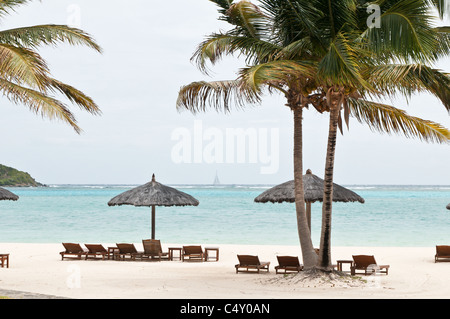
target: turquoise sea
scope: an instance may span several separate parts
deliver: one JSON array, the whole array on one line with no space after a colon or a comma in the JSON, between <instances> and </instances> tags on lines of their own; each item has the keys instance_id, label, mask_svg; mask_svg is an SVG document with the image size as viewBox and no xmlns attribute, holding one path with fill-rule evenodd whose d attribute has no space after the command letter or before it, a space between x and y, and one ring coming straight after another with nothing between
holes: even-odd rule
<instances>
[{"instance_id":1,"label":"turquoise sea","mask_svg":"<svg viewBox=\"0 0 450 319\"><path fill-rule=\"evenodd\" d=\"M77 242L89 243L139 242L143 239L150 238L151 220L151 208L130 206L110 207L106 204L111 198L135 186L103 185L54 185L44 188L7 188L21 197L17 202L0 201L0 211L1 221L0 242L45 243ZM294 204L255 203L254 198L272 186L252 185L209 186L205 185L171 185L190 194L201 202L198 207L156 207L156 238L167 243L198 244L269 244L298 245L298 239ZM347 186L365 199L365 203L333 203L332 244L336 246L433 246L437 244L450 244L450 210L445 209L450 200L450 186ZM319 245L321 218L321 203L314 203L312 207L312 232L314 245Z\"/></svg>"}]
</instances>

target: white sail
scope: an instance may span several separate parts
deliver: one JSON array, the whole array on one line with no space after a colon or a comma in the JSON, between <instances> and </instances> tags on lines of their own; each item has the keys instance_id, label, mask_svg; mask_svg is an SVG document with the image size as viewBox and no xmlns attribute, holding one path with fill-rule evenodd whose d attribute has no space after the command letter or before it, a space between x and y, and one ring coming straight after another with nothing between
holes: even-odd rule
<instances>
[{"instance_id":1,"label":"white sail","mask_svg":"<svg viewBox=\"0 0 450 319\"><path fill-rule=\"evenodd\" d=\"M220 185L220 183L217 172L216 170L216 175L214 180L213 185Z\"/></svg>"}]
</instances>

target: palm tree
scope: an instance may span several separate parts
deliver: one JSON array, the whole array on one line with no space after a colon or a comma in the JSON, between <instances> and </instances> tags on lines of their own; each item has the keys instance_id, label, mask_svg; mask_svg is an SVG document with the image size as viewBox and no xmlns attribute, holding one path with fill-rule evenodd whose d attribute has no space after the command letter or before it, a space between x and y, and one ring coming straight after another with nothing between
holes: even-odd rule
<instances>
[{"instance_id":1,"label":"palm tree","mask_svg":"<svg viewBox=\"0 0 450 319\"><path fill-rule=\"evenodd\" d=\"M82 109L93 114L100 114L100 110L92 98L75 88L52 77L46 62L36 51L42 45L55 45L59 43L67 43L73 45L84 45L99 52L103 51L89 34L81 30L63 25L47 24L0 31L0 89L7 98L14 103L27 105L32 111L50 119L59 119L69 124L77 133L81 132L74 116L66 104L57 99L53 94L60 94L71 102L77 105ZM30 0L2 0L0 4L0 18L3 18L18 6L30 2Z\"/></svg>"},{"instance_id":2,"label":"palm tree","mask_svg":"<svg viewBox=\"0 0 450 319\"><path fill-rule=\"evenodd\" d=\"M329 134L325 168L321 242L320 247L319 268L331 271L331 223L334 163L337 133L338 127L342 130L342 120L341 111L344 111L346 123L351 115L379 130L387 132L401 132L408 136L414 136L430 142L448 143L450 139L449 131L438 124L409 116L403 111L387 105L370 101L370 95L381 97L389 96L398 93L408 96L415 92L428 91L438 97L446 108L450 112L450 79L448 75L424 64L449 54L448 45L448 36L443 29L432 28L430 10L435 3L417 0L417 1L382 1L381 28L367 28L364 22L358 21L358 10L365 9L369 1L354 1L353 10L353 27L348 21L343 25L335 25L334 29L339 29L342 34L334 33L329 51L330 59L324 60L321 77L326 82L333 83L328 100L330 115ZM352 39L348 46L342 46L343 50L337 58L332 53L334 44L339 38ZM334 7L330 7L329 24L333 25L333 16L339 14ZM350 82L345 78L346 73L354 76ZM342 56L346 57L342 64ZM363 26L362 30L357 28Z\"/></svg>"},{"instance_id":3,"label":"palm tree","mask_svg":"<svg viewBox=\"0 0 450 319\"><path fill-rule=\"evenodd\" d=\"M195 82L182 88L176 105L180 108L185 108L193 112L204 111L209 104L218 110L230 111L232 102L240 108L246 104L260 102L263 87L268 88L270 92L280 92L286 96L287 104L294 113L294 177L296 188L296 207L299 236L305 268L312 268L316 266L317 256L313 249L306 217L303 194L302 173L302 110L311 106L320 112L330 111L330 105L340 105L339 88L334 85L334 78L328 77L325 72L341 53L348 49L350 40L343 33L334 40L330 35L331 29L327 23L324 5L329 1L307 1L261 0L261 8L246 1L235 3L228 1L212 1L220 5L222 18L234 26L231 31L212 35L200 45L193 58L197 61L200 69L207 72L206 61L210 61L214 64L225 54L239 53L245 56L250 66L241 70L238 79L231 81ZM343 77L342 88L357 84L363 92L375 93L375 89L363 77L361 72L346 66L345 61L334 67L340 71L337 78ZM341 13L336 20L342 23L352 18L351 11L346 9L350 2L334 2ZM426 127L427 131L422 130L417 132L417 136L430 133L433 123L417 119L406 126L411 129L417 126ZM358 119L368 122L372 126L384 128L377 118L360 116ZM403 125L407 115L401 112L405 116L396 120L397 124ZM349 96L357 98L357 94L353 88ZM386 117L388 112L381 108L382 114ZM330 42L334 50L329 50ZM346 120L350 113L346 111ZM337 110L333 115L340 114Z\"/></svg>"},{"instance_id":4,"label":"palm tree","mask_svg":"<svg viewBox=\"0 0 450 319\"><path fill-rule=\"evenodd\" d=\"M229 22L234 28L226 33L214 33L199 45L192 59L196 61L201 70L208 74L207 62L216 63L223 55L237 53L245 55L248 64L255 67L243 70L240 78L230 81L194 82L181 88L177 104L178 109L187 109L192 112L205 111L209 105L218 110L229 112L232 103L238 107L242 107L249 103L259 103L261 99L261 86L284 94L287 100L287 106L292 110L294 119L294 172L296 203L296 213L298 232L305 268L315 267L317 260L317 255L314 250L306 215L303 186L302 147L302 113L308 102L303 92L308 91L309 79L315 71L310 61L315 59L314 52L302 51L297 55L291 55L294 49L312 47L312 43L303 40L314 27L305 19L301 20L289 10L278 16L275 10L289 2L280 0L273 4L268 1L262 1L265 5L265 12L250 2L245 0L235 3L230 0L210 0L219 6L220 19ZM319 14L314 8L305 2L304 10L308 11L311 17ZM259 76L252 76L252 72L257 72ZM300 38L297 30L303 33ZM315 37L312 41L321 41Z\"/></svg>"}]
</instances>

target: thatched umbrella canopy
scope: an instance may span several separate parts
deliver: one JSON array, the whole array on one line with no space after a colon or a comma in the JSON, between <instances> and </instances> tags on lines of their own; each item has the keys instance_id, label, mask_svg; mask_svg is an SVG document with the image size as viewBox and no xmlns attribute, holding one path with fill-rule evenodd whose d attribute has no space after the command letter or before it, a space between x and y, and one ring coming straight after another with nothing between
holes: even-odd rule
<instances>
[{"instance_id":1,"label":"thatched umbrella canopy","mask_svg":"<svg viewBox=\"0 0 450 319\"><path fill-rule=\"evenodd\" d=\"M313 174L309 168L304 176L303 174L304 192L304 196L307 207L307 215L310 228L311 226L311 203L318 201L323 202L323 192L324 180ZM292 180L276 186L265 191L254 199L255 202L265 203L269 202L276 203L288 202L293 203L295 202L295 182ZM354 192L337 184L333 183L333 202L356 202L365 203L364 199Z\"/></svg>"},{"instance_id":2,"label":"thatched umbrella canopy","mask_svg":"<svg viewBox=\"0 0 450 319\"><path fill-rule=\"evenodd\" d=\"M17 201L19 198L20 197L16 195L9 191L5 189L0 187L0 200L10 200Z\"/></svg>"},{"instance_id":3,"label":"thatched umbrella canopy","mask_svg":"<svg viewBox=\"0 0 450 319\"><path fill-rule=\"evenodd\" d=\"M446 208L450 210L450 202L446 207Z\"/></svg>"},{"instance_id":4,"label":"thatched umbrella canopy","mask_svg":"<svg viewBox=\"0 0 450 319\"><path fill-rule=\"evenodd\" d=\"M154 173L153 176L152 181L122 193L111 199L108 203L109 206L134 205L138 207L143 206L148 206L152 207L152 239L155 239L155 206L197 206L200 202L190 195L189 195L174 188L156 182Z\"/></svg>"}]
</instances>

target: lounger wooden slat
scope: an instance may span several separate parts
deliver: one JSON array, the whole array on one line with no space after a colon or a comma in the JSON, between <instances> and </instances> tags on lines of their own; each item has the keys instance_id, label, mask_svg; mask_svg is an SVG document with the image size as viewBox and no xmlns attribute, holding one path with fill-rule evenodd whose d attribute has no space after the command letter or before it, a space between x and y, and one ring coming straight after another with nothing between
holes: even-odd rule
<instances>
[{"instance_id":1,"label":"lounger wooden slat","mask_svg":"<svg viewBox=\"0 0 450 319\"><path fill-rule=\"evenodd\" d=\"M86 256L87 252L87 250L83 249L80 244L76 243L62 243L66 251L60 252L60 254L63 261L65 259L63 258L78 259L82 260L81 259Z\"/></svg>"},{"instance_id":2,"label":"lounger wooden slat","mask_svg":"<svg viewBox=\"0 0 450 319\"><path fill-rule=\"evenodd\" d=\"M444 261L450 261L450 246L448 245L436 245L436 251L435 258L435 262Z\"/></svg>"},{"instance_id":3,"label":"lounger wooden slat","mask_svg":"<svg viewBox=\"0 0 450 319\"><path fill-rule=\"evenodd\" d=\"M355 275L356 274L356 270L364 270L364 274L367 275L368 273L371 274L376 273L374 272L381 273L385 273L387 276L390 265L379 265L377 264L373 255L354 255L353 258L353 264L351 267L351 275Z\"/></svg>"},{"instance_id":4,"label":"lounger wooden slat","mask_svg":"<svg viewBox=\"0 0 450 319\"><path fill-rule=\"evenodd\" d=\"M250 270L256 270L256 274L257 273L259 273L261 269L262 270L269 272L269 268L270 262L260 262L258 256L246 255L237 255L239 262L240 263L235 265L236 273L241 272L255 272ZM241 269L245 269L246 270L241 270Z\"/></svg>"},{"instance_id":5,"label":"lounger wooden slat","mask_svg":"<svg viewBox=\"0 0 450 319\"><path fill-rule=\"evenodd\" d=\"M303 270L303 265L301 265L299 260L297 256L277 256L277 258L279 265L275 267L276 273L276 274L281 273L295 272L299 272Z\"/></svg>"},{"instance_id":6,"label":"lounger wooden slat","mask_svg":"<svg viewBox=\"0 0 450 319\"><path fill-rule=\"evenodd\" d=\"M203 261L204 259L204 253L202 247L197 245L192 245L190 246L183 246L182 255L182 259L183 263L186 259L188 260L192 260Z\"/></svg>"}]
</instances>

